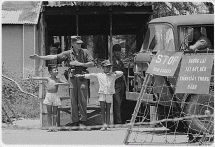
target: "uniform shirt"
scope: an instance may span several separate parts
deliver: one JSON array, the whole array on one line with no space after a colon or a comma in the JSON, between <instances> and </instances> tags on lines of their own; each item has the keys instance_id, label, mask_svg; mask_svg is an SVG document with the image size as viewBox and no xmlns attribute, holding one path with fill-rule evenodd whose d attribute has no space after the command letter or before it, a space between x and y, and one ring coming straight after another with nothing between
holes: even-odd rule
<instances>
[{"instance_id":1,"label":"uniform shirt","mask_svg":"<svg viewBox=\"0 0 215 147\"><path fill-rule=\"evenodd\" d=\"M212 45L210 41L206 36L203 35L201 36L200 37L196 42L196 43L190 46L190 49L194 50L198 50L207 49L207 48L212 49Z\"/></svg>"},{"instance_id":2,"label":"uniform shirt","mask_svg":"<svg viewBox=\"0 0 215 147\"><path fill-rule=\"evenodd\" d=\"M107 94L114 94L115 92L115 80L123 75L123 72L121 71L115 71L115 73L111 74L99 73L95 73L85 74L85 78L90 78L90 76L94 76L98 78L99 84L99 89L98 93Z\"/></svg>"},{"instance_id":3,"label":"uniform shirt","mask_svg":"<svg viewBox=\"0 0 215 147\"><path fill-rule=\"evenodd\" d=\"M62 63L60 62L64 61L66 66L67 66L71 65L69 63L72 61L77 61L82 63L93 62L93 58L92 56L87 49L79 49L79 52L76 54L74 50L75 49L70 49L72 50L65 51L57 55L57 57L58 63Z\"/></svg>"}]
</instances>

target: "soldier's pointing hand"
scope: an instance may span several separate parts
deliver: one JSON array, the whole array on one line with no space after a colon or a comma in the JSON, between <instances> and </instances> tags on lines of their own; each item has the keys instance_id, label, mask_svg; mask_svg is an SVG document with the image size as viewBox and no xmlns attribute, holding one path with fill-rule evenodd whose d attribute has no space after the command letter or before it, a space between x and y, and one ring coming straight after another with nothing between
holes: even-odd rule
<instances>
[{"instance_id":1,"label":"soldier's pointing hand","mask_svg":"<svg viewBox=\"0 0 215 147\"><path fill-rule=\"evenodd\" d=\"M39 59L39 55L35 54L34 55L30 55L30 57L28 58L35 59Z\"/></svg>"}]
</instances>

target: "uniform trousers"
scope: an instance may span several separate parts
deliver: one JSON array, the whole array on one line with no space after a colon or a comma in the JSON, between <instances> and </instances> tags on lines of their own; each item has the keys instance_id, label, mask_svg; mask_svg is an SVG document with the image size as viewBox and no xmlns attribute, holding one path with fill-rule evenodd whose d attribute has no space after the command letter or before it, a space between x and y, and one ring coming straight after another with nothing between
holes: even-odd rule
<instances>
[{"instance_id":1,"label":"uniform trousers","mask_svg":"<svg viewBox=\"0 0 215 147\"><path fill-rule=\"evenodd\" d=\"M87 79L82 78L78 77L70 77L70 82L69 80L70 85L70 89L69 91L71 102L71 115L72 123L75 123L81 121L86 121L87 119L87 106L88 88L88 84Z\"/></svg>"},{"instance_id":2,"label":"uniform trousers","mask_svg":"<svg viewBox=\"0 0 215 147\"><path fill-rule=\"evenodd\" d=\"M115 94L113 96L113 108L114 120L114 124L120 124L122 123L121 116L121 105L125 90L124 92L124 82L119 82L121 83L115 83Z\"/></svg>"}]
</instances>

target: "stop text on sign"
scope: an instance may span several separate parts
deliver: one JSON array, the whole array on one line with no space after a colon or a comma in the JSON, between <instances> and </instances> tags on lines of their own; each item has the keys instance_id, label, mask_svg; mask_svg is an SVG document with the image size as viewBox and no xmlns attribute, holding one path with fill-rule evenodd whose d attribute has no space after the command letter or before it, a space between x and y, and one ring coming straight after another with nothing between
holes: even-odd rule
<instances>
[{"instance_id":1,"label":"stop text on sign","mask_svg":"<svg viewBox=\"0 0 215 147\"><path fill-rule=\"evenodd\" d=\"M153 58L149 66L149 67L146 72L147 73L163 76L173 76L176 70L181 59L183 53L181 52L177 52L163 51L159 51L161 52L157 52L157 53Z\"/></svg>"},{"instance_id":2,"label":"stop text on sign","mask_svg":"<svg viewBox=\"0 0 215 147\"><path fill-rule=\"evenodd\" d=\"M160 63L165 64L172 65L179 60L180 57L178 56L172 56L170 57L166 55L158 55L156 60L155 61L156 63Z\"/></svg>"}]
</instances>

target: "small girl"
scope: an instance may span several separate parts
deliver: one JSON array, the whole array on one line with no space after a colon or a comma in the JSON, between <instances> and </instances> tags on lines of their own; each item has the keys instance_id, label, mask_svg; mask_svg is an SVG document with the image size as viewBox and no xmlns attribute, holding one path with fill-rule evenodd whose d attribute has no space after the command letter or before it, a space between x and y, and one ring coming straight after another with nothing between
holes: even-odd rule
<instances>
[{"instance_id":1,"label":"small girl","mask_svg":"<svg viewBox=\"0 0 215 147\"><path fill-rule=\"evenodd\" d=\"M76 77L80 77L89 78L89 77L94 76L98 78L99 84L99 89L98 94L99 92L99 98L101 110L101 118L103 126L100 130L102 131L107 130L109 130L108 124L110 124L110 110L111 104L113 101L113 95L115 92L115 80L123 75L123 72L121 71L115 71L114 73L110 72L113 65L111 64L109 60L106 60L101 63L104 71L103 73L93 73L80 75L76 75ZM106 116L105 114L106 112Z\"/></svg>"},{"instance_id":2,"label":"small girl","mask_svg":"<svg viewBox=\"0 0 215 147\"><path fill-rule=\"evenodd\" d=\"M69 84L56 77L58 75L58 71L57 66L48 66L48 70L50 75L52 76L48 77L32 77L27 79L38 80L43 80L47 81L47 90L45 99L43 103L46 104L47 110L47 115L48 125L49 129L48 132L55 132L57 131L56 127L57 123L57 114L58 106L62 105L61 104L60 98L57 96L58 86L61 85L67 85ZM52 117L52 113L53 115L53 120Z\"/></svg>"}]
</instances>

